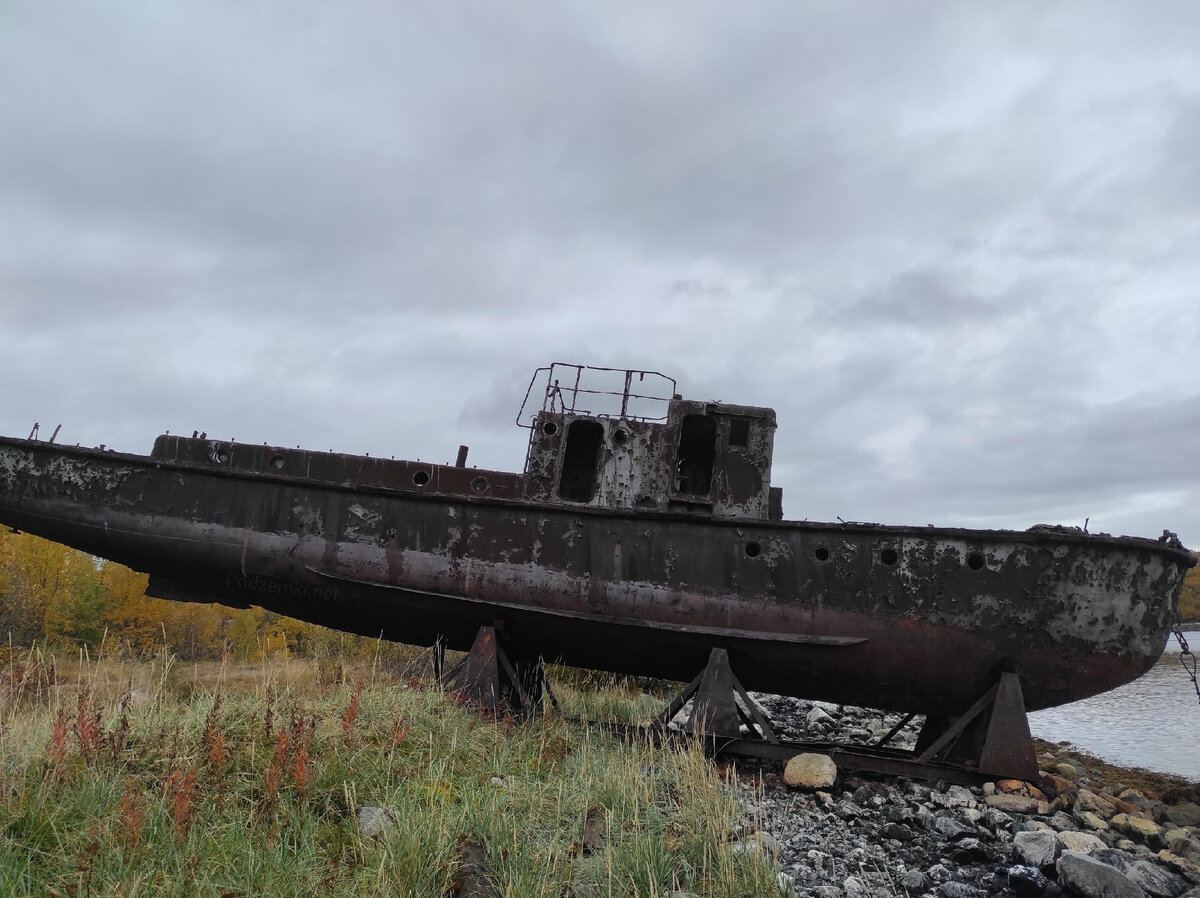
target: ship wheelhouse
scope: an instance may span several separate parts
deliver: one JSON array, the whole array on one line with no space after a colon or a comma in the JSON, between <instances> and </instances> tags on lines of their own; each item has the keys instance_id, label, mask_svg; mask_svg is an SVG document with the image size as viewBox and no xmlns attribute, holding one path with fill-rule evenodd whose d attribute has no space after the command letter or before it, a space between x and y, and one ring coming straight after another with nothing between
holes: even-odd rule
<instances>
[{"instance_id":1,"label":"ship wheelhouse","mask_svg":"<svg viewBox=\"0 0 1200 898\"><path fill-rule=\"evenodd\" d=\"M771 408L685 400L675 392L675 381L655 371L599 368L555 363L536 372L517 422L531 430L524 479L525 499L567 505L680 512L726 518L777 519L782 518L781 490L770 487L770 478L776 417ZM543 406L524 421L521 417L540 388Z\"/></svg>"}]
</instances>

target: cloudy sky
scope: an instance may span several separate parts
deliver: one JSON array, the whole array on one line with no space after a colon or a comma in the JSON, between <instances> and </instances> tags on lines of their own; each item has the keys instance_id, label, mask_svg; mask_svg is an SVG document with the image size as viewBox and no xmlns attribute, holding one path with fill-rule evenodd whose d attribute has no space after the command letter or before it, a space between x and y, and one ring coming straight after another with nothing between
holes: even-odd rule
<instances>
[{"instance_id":1,"label":"cloudy sky","mask_svg":"<svg viewBox=\"0 0 1200 898\"><path fill-rule=\"evenodd\" d=\"M0 434L62 425L61 441L144 452L162 430L450 462L461 441L479 467L519 469L526 437L512 422L534 367L555 360L665 371L687 396L777 408L776 477L789 518L1022 528L1044 521L1154 537L1167 527L1200 548L1200 5L1193 3L703 3L187 2L41 3L0 5Z\"/></svg>"}]
</instances>

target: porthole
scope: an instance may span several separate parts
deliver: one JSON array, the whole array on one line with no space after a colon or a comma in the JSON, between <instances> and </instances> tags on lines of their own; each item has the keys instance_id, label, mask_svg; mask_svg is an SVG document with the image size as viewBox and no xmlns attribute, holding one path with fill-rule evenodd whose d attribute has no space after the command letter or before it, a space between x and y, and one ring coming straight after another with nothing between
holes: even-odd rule
<instances>
[{"instance_id":1,"label":"porthole","mask_svg":"<svg viewBox=\"0 0 1200 898\"><path fill-rule=\"evenodd\" d=\"M471 488L478 493L483 493L488 489L489 483L486 477L478 476L471 482Z\"/></svg>"},{"instance_id":2,"label":"porthole","mask_svg":"<svg viewBox=\"0 0 1200 898\"><path fill-rule=\"evenodd\" d=\"M558 425L552 421L548 421L543 424L542 430L544 434L551 436L555 435L558 431Z\"/></svg>"},{"instance_id":3,"label":"porthole","mask_svg":"<svg viewBox=\"0 0 1200 898\"><path fill-rule=\"evenodd\" d=\"M967 557L966 562L970 570L975 571L982 570L985 566L985 559L979 552L972 552Z\"/></svg>"},{"instance_id":4,"label":"porthole","mask_svg":"<svg viewBox=\"0 0 1200 898\"><path fill-rule=\"evenodd\" d=\"M628 440L629 434L624 428L617 428L613 433L613 441L618 444L623 444Z\"/></svg>"},{"instance_id":5,"label":"porthole","mask_svg":"<svg viewBox=\"0 0 1200 898\"><path fill-rule=\"evenodd\" d=\"M211 458L215 463L223 465L228 463L230 459L230 453L228 447L220 446L213 451Z\"/></svg>"},{"instance_id":6,"label":"porthole","mask_svg":"<svg viewBox=\"0 0 1200 898\"><path fill-rule=\"evenodd\" d=\"M880 558L883 563L890 566L895 565L898 560L898 553L894 548L888 547L882 550L880 554Z\"/></svg>"},{"instance_id":7,"label":"porthole","mask_svg":"<svg viewBox=\"0 0 1200 898\"><path fill-rule=\"evenodd\" d=\"M285 458L279 454L274 454L270 460L270 467L275 470L281 470L286 466Z\"/></svg>"},{"instance_id":8,"label":"porthole","mask_svg":"<svg viewBox=\"0 0 1200 898\"><path fill-rule=\"evenodd\" d=\"M425 486L430 480L430 475L427 471L422 470L415 472L412 479L414 484L420 487Z\"/></svg>"},{"instance_id":9,"label":"porthole","mask_svg":"<svg viewBox=\"0 0 1200 898\"><path fill-rule=\"evenodd\" d=\"M745 544L745 553L747 557L753 558L758 557L761 553L761 547L759 543L754 541L750 541Z\"/></svg>"},{"instance_id":10,"label":"porthole","mask_svg":"<svg viewBox=\"0 0 1200 898\"><path fill-rule=\"evenodd\" d=\"M814 551L814 555L817 560L823 562L828 561L830 557L830 550L825 546L818 546Z\"/></svg>"}]
</instances>

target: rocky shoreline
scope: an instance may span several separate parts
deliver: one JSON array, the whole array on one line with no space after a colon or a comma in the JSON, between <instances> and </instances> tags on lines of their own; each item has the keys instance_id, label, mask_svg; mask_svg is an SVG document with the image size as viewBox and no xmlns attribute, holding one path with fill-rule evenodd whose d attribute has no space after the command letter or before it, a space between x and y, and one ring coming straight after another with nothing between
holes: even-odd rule
<instances>
[{"instance_id":1,"label":"rocky shoreline","mask_svg":"<svg viewBox=\"0 0 1200 898\"><path fill-rule=\"evenodd\" d=\"M738 764L739 791L747 822L737 836L744 851L767 851L779 861L781 894L811 898L918 898L983 898L988 895L1051 898L1064 894L1091 898L1200 898L1200 784L1140 771L1123 771L1063 748L1042 744L1039 759L1044 781L1036 786L1009 780L976 788L834 772L834 778L810 787L788 785L779 767ZM867 743L890 729L900 718L878 712L775 696L755 695L781 739ZM916 729L911 727L898 738L915 740Z\"/></svg>"}]
</instances>

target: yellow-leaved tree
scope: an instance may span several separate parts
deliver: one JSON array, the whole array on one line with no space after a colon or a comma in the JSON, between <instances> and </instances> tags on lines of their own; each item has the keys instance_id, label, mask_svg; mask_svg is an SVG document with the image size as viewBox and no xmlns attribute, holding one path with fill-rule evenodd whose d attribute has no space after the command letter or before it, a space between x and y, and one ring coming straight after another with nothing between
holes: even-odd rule
<instances>
[{"instance_id":1,"label":"yellow-leaved tree","mask_svg":"<svg viewBox=\"0 0 1200 898\"><path fill-rule=\"evenodd\" d=\"M103 588L97 560L89 555L32 535L5 531L0 539L0 629L17 644L27 645L37 640L95 643L103 636L102 620L108 600Z\"/></svg>"},{"instance_id":2,"label":"yellow-leaved tree","mask_svg":"<svg viewBox=\"0 0 1200 898\"><path fill-rule=\"evenodd\" d=\"M1186 576L1181 593L1179 604L1179 613L1183 621L1191 623L1200 622L1200 564L1190 570Z\"/></svg>"}]
</instances>

